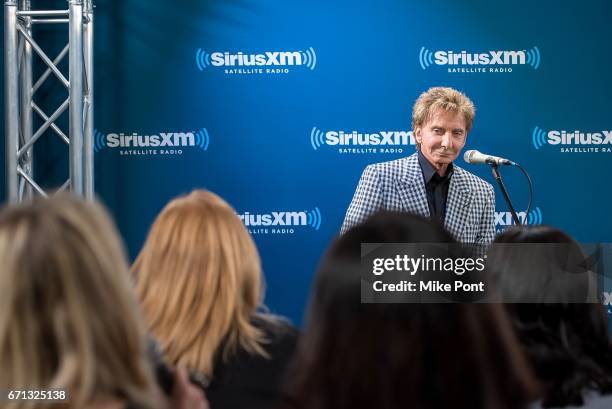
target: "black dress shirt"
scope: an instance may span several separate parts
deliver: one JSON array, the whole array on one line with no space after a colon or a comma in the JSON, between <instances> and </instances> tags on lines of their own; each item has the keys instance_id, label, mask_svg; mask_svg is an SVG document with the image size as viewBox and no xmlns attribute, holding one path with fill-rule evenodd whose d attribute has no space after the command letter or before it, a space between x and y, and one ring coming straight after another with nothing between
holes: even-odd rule
<instances>
[{"instance_id":1,"label":"black dress shirt","mask_svg":"<svg viewBox=\"0 0 612 409\"><path fill-rule=\"evenodd\" d=\"M446 212L447 198L450 182L453 171L453 163L449 164L447 171L445 176L440 176L435 169L419 150L418 155L419 162L423 175L428 205L431 219L440 221L443 224Z\"/></svg>"}]
</instances>

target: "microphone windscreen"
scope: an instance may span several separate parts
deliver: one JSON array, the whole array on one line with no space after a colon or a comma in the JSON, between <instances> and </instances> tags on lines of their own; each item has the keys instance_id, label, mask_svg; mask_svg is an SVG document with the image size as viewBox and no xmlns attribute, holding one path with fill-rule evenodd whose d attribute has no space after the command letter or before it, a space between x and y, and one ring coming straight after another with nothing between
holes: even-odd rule
<instances>
[{"instance_id":1,"label":"microphone windscreen","mask_svg":"<svg viewBox=\"0 0 612 409\"><path fill-rule=\"evenodd\" d=\"M472 163L472 160L473 156L477 154L479 152L475 150L469 150L464 153L464 161L468 163Z\"/></svg>"}]
</instances>

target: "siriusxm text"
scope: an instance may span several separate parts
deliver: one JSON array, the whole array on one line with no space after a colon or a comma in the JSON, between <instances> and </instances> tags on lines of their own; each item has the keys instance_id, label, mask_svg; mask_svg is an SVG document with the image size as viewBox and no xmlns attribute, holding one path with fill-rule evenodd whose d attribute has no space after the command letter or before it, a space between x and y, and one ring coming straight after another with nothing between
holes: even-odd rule
<instances>
[{"instance_id":1,"label":"siriusxm text","mask_svg":"<svg viewBox=\"0 0 612 409\"><path fill-rule=\"evenodd\" d=\"M256 54L245 54L241 52L234 54L227 52L213 52L211 55L211 64L214 66L279 66L288 65L290 66L303 64L301 52L296 51L291 52L268 52Z\"/></svg>"},{"instance_id":2,"label":"siriusxm text","mask_svg":"<svg viewBox=\"0 0 612 409\"><path fill-rule=\"evenodd\" d=\"M308 225L307 220L308 220L307 213L303 211L299 212L287 212L283 211L275 212L263 214L251 214L247 212L238 215L245 225L246 226L304 226Z\"/></svg>"},{"instance_id":3,"label":"siriusxm text","mask_svg":"<svg viewBox=\"0 0 612 409\"><path fill-rule=\"evenodd\" d=\"M149 135L140 135L136 133L130 134L130 135L111 133L106 136L106 144L109 148L124 147L158 147L189 146L195 146L195 135L191 132L172 132L170 133L164 133Z\"/></svg>"},{"instance_id":4,"label":"siriusxm text","mask_svg":"<svg viewBox=\"0 0 612 409\"><path fill-rule=\"evenodd\" d=\"M509 226L513 225L512 213L508 211L501 212L495 212L495 225L500 226ZM517 216L521 224L525 224L526 222L527 216L526 212L517 212Z\"/></svg>"},{"instance_id":5,"label":"siriusxm text","mask_svg":"<svg viewBox=\"0 0 612 409\"><path fill-rule=\"evenodd\" d=\"M325 143L329 145L402 145L415 144L414 136L412 132L398 131L382 131L378 133L359 133L355 131L348 133L341 131L327 131L325 137Z\"/></svg>"},{"instance_id":6,"label":"siriusxm text","mask_svg":"<svg viewBox=\"0 0 612 409\"><path fill-rule=\"evenodd\" d=\"M588 145L592 144L596 145L607 144L612 144L612 131L608 130L605 130L601 132L581 132L577 130L572 132L554 130L547 133L547 142L552 145L560 145L558 144L567 145L573 144L582 145Z\"/></svg>"},{"instance_id":7,"label":"siriusxm text","mask_svg":"<svg viewBox=\"0 0 612 409\"><path fill-rule=\"evenodd\" d=\"M469 53L465 51L462 51L458 53L451 51L435 51L434 56L436 65L514 65L518 64L522 65L526 64L526 55L525 51L489 51L485 53Z\"/></svg>"}]
</instances>

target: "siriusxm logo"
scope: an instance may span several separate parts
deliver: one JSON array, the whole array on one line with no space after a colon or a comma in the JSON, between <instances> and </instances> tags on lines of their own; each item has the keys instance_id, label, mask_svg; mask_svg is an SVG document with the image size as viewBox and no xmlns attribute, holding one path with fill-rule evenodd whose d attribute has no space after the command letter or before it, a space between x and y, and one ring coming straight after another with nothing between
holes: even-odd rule
<instances>
[{"instance_id":1,"label":"siriusxm logo","mask_svg":"<svg viewBox=\"0 0 612 409\"><path fill-rule=\"evenodd\" d=\"M560 146L562 152L612 152L612 147L600 145L612 145L612 130L604 130L597 132L583 132L579 130L570 131L560 130L553 130L547 131L535 126L531 135L532 144L537 151L547 145Z\"/></svg>"},{"instance_id":2,"label":"siriusxm logo","mask_svg":"<svg viewBox=\"0 0 612 409\"><path fill-rule=\"evenodd\" d=\"M526 212L517 212L517 215L521 224L537 225L542 224L543 219L541 211L539 207L536 207L527 214ZM500 231L504 229L513 225L513 221L511 212L507 211L503 211L499 212L495 211L495 222L496 230Z\"/></svg>"},{"instance_id":3,"label":"siriusxm logo","mask_svg":"<svg viewBox=\"0 0 612 409\"><path fill-rule=\"evenodd\" d=\"M322 222L322 216L318 206L313 209L306 211L274 211L267 213L255 213L245 212L238 215L251 234L291 234L295 233L295 227L310 227L318 231Z\"/></svg>"},{"instance_id":4,"label":"siriusxm logo","mask_svg":"<svg viewBox=\"0 0 612 409\"><path fill-rule=\"evenodd\" d=\"M310 46L306 51L266 51L262 53L248 53L240 52L234 53L217 51L210 53L199 48L196 52L195 56L196 66L200 71L217 67L225 67L225 74L268 74L285 73L289 72L289 68L277 68L280 67L287 67L302 66L314 70L317 63L317 58L315 50Z\"/></svg>"},{"instance_id":5,"label":"siriusxm logo","mask_svg":"<svg viewBox=\"0 0 612 409\"><path fill-rule=\"evenodd\" d=\"M94 150L98 152L105 148L110 149L119 149L121 155L145 155L168 154L182 154L182 148L192 147L200 149L204 151L208 150L210 139L208 132L205 127L197 131L187 132L164 132L157 134L144 135L136 133L129 134L121 133L112 133L104 134L96 130L94 133Z\"/></svg>"},{"instance_id":6,"label":"siriusxm logo","mask_svg":"<svg viewBox=\"0 0 612 409\"><path fill-rule=\"evenodd\" d=\"M329 146L338 147L338 153L403 153L403 147L415 145L415 140L412 131L383 131L368 133L354 131L348 132L334 130L322 131L316 127L312 127L310 135L310 142L313 149L317 150L325 146Z\"/></svg>"},{"instance_id":7,"label":"siriusxm logo","mask_svg":"<svg viewBox=\"0 0 612 409\"><path fill-rule=\"evenodd\" d=\"M449 66L448 72L513 72L510 66L521 65L528 65L535 69L539 68L541 60L541 55L538 46L528 50L504 50L481 52L474 53L465 51L456 51L446 50L431 51L425 47L421 47L419 54L419 63L422 69L425 70L434 64L440 66ZM477 66L486 66L484 67L475 67ZM499 66L508 66L505 68Z\"/></svg>"}]
</instances>

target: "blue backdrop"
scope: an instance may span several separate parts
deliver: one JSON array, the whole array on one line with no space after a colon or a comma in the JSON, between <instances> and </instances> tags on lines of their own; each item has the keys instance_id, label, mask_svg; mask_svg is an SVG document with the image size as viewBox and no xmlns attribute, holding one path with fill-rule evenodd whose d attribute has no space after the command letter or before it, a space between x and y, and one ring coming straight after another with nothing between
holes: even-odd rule
<instances>
[{"instance_id":1,"label":"blue backdrop","mask_svg":"<svg viewBox=\"0 0 612 409\"><path fill-rule=\"evenodd\" d=\"M529 170L535 185L534 210L527 216L527 222L557 225L582 242L612 242L612 224L608 209L612 196L608 183L612 162L612 122L611 34L612 4L609 0L504 2L433 0L425 3L395 0L333 1L197 1L96 1L95 57L96 75L96 190L114 214L132 257L139 251L153 218L170 198L197 188L210 189L228 200L245 220L261 252L268 286L267 305L300 324L314 270L323 251L337 232L362 170L367 164L407 156L415 151L411 135L411 107L417 96L431 86L451 86L466 92L477 106L477 116L465 149L477 149L513 159ZM527 184L517 169L502 170L517 209L527 206ZM498 191L496 223L501 231L510 220ZM492 182L488 168L465 165L467 169ZM257 220L270 221L269 226L255 225ZM52 179L50 166L40 165Z\"/></svg>"}]
</instances>

